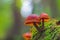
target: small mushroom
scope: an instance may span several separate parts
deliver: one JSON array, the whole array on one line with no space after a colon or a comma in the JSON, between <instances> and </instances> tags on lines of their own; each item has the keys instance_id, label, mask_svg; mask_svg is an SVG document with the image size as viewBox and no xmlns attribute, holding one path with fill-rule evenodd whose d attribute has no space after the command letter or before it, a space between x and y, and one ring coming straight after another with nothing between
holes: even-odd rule
<instances>
[{"instance_id":1,"label":"small mushroom","mask_svg":"<svg viewBox=\"0 0 60 40\"><path fill-rule=\"evenodd\" d=\"M31 32L26 32L28 33L24 33L23 36L25 40L31 40L32 35Z\"/></svg>"},{"instance_id":2,"label":"small mushroom","mask_svg":"<svg viewBox=\"0 0 60 40\"><path fill-rule=\"evenodd\" d=\"M33 26L33 22L37 23L41 22L40 21L37 15L36 14L32 14L28 16L25 21L25 25Z\"/></svg>"},{"instance_id":3,"label":"small mushroom","mask_svg":"<svg viewBox=\"0 0 60 40\"><path fill-rule=\"evenodd\" d=\"M48 14L44 13L42 13L42 15L41 13L39 17L42 22L42 29L44 29L44 22L45 22L49 21L49 18Z\"/></svg>"},{"instance_id":4,"label":"small mushroom","mask_svg":"<svg viewBox=\"0 0 60 40\"><path fill-rule=\"evenodd\" d=\"M39 18L36 14L32 14L30 15L29 15L25 21L25 25L27 25L34 26L40 33L40 27L39 29L38 25L40 22Z\"/></svg>"}]
</instances>

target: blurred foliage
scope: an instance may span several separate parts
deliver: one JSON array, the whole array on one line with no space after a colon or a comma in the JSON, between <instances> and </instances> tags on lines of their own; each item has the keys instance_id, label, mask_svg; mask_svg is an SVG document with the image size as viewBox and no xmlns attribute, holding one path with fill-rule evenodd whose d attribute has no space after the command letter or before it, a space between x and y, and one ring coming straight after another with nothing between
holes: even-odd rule
<instances>
[{"instance_id":1,"label":"blurred foliage","mask_svg":"<svg viewBox=\"0 0 60 40\"><path fill-rule=\"evenodd\" d=\"M22 0L16 0L16 5L18 9L20 9L22 5Z\"/></svg>"},{"instance_id":2,"label":"blurred foliage","mask_svg":"<svg viewBox=\"0 0 60 40\"><path fill-rule=\"evenodd\" d=\"M60 0L56 0L57 2L56 1L57 5L58 13L55 13L59 15L56 16L58 16L57 20L58 18L60 20L59 16L60 18Z\"/></svg>"},{"instance_id":3,"label":"blurred foliage","mask_svg":"<svg viewBox=\"0 0 60 40\"><path fill-rule=\"evenodd\" d=\"M14 21L13 13L12 8L12 4L14 0L0 0L0 38L4 38L7 34L7 32L10 28L11 29L12 26ZM33 2L33 8L34 6L33 13L39 14L38 15L42 12L46 12L47 13L51 16L52 14L50 6L46 6L44 9L44 6L39 3L35 4L37 3L34 3L35 0ZM59 16L60 18L60 0L56 0L56 3L58 11L56 14L59 14L57 16L59 17L56 19L60 19ZM22 4L21 0L16 0L16 5L19 10L20 10L20 9L22 5ZM54 16L54 15L53 14L53 16Z\"/></svg>"},{"instance_id":4,"label":"blurred foliage","mask_svg":"<svg viewBox=\"0 0 60 40\"><path fill-rule=\"evenodd\" d=\"M45 31L39 33L36 29L36 28L33 27L31 28L33 37L32 36L32 40L34 40L39 36L38 40L56 40L60 38L60 25L58 25L55 23L59 21L58 20L52 19L48 22L45 22ZM39 26L40 28L42 27L40 26ZM41 25L41 24L40 23L40 25Z\"/></svg>"},{"instance_id":5,"label":"blurred foliage","mask_svg":"<svg viewBox=\"0 0 60 40\"><path fill-rule=\"evenodd\" d=\"M52 17L54 17L59 20L60 20L59 16L60 18L60 10L59 12L60 8L60 0L53 0L54 2L53 3L51 2L52 0L46 1L48 0L42 0L39 2L34 2L33 0L33 7L34 5L33 13L35 13L39 15L40 13L44 12L48 14ZM55 11L54 9L55 7ZM39 1L40 0L38 0L38 1ZM57 10L57 11L56 12L56 10Z\"/></svg>"},{"instance_id":6,"label":"blurred foliage","mask_svg":"<svg viewBox=\"0 0 60 40\"><path fill-rule=\"evenodd\" d=\"M9 28L11 28L11 27L13 23L13 17L12 14L13 16L12 12L12 8L11 10L12 6L11 8L12 0L0 0L0 38L1 38L5 37Z\"/></svg>"},{"instance_id":7,"label":"blurred foliage","mask_svg":"<svg viewBox=\"0 0 60 40\"><path fill-rule=\"evenodd\" d=\"M4 38L7 34L7 32L10 28L11 30L12 24L13 26L14 18L12 9L12 5L13 1L15 1L15 0L4 0L0 0L0 38ZM16 1L16 5L20 11L21 5L21 0L16 0Z\"/></svg>"}]
</instances>

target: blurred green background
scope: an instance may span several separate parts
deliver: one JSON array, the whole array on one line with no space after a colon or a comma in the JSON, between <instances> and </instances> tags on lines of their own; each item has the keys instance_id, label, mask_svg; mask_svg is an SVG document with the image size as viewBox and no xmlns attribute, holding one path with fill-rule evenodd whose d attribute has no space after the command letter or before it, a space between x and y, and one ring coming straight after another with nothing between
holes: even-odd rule
<instances>
[{"instance_id":1,"label":"blurred green background","mask_svg":"<svg viewBox=\"0 0 60 40\"><path fill-rule=\"evenodd\" d=\"M25 27L24 22L25 18L29 15L33 13L40 15L40 13L44 12L49 14L50 16L59 20L60 20L60 0L36 0L38 1L34 0L0 0L0 39L5 40L6 39L10 39L14 38L16 40L23 40L22 34L28 31L29 31L29 27Z\"/></svg>"}]
</instances>

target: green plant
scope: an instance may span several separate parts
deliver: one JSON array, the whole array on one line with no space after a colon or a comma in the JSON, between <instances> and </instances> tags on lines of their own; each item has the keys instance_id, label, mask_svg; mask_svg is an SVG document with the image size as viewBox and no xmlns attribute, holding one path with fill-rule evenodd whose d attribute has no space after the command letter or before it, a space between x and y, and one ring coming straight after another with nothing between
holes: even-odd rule
<instances>
[{"instance_id":1,"label":"green plant","mask_svg":"<svg viewBox=\"0 0 60 40\"><path fill-rule=\"evenodd\" d=\"M60 21L59 20L55 20L55 19L49 17L48 14L44 13L41 13L40 16L38 16L35 14L33 14L27 17L25 21L25 24L29 26L33 26L30 28L30 32L32 33L31 37L32 35L31 40L60 40Z\"/></svg>"}]
</instances>

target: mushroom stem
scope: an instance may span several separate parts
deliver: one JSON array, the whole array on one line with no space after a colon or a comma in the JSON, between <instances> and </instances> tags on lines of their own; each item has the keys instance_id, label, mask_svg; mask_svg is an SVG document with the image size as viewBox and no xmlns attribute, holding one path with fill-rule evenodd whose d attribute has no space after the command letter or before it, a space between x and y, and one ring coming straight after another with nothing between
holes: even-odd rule
<instances>
[{"instance_id":1,"label":"mushroom stem","mask_svg":"<svg viewBox=\"0 0 60 40\"><path fill-rule=\"evenodd\" d=\"M41 32L41 29L37 26L35 22L33 24L35 28L36 28L39 33Z\"/></svg>"},{"instance_id":2,"label":"mushroom stem","mask_svg":"<svg viewBox=\"0 0 60 40\"><path fill-rule=\"evenodd\" d=\"M42 19L42 30L44 30L44 19Z\"/></svg>"},{"instance_id":3,"label":"mushroom stem","mask_svg":"<svg viewBox=\"0 0 60 40\"><path fill-rule=\"evenodd\" d=\"M24 39L27 40L32 40L30 39Z\"/></svg>"}]
</instances>

